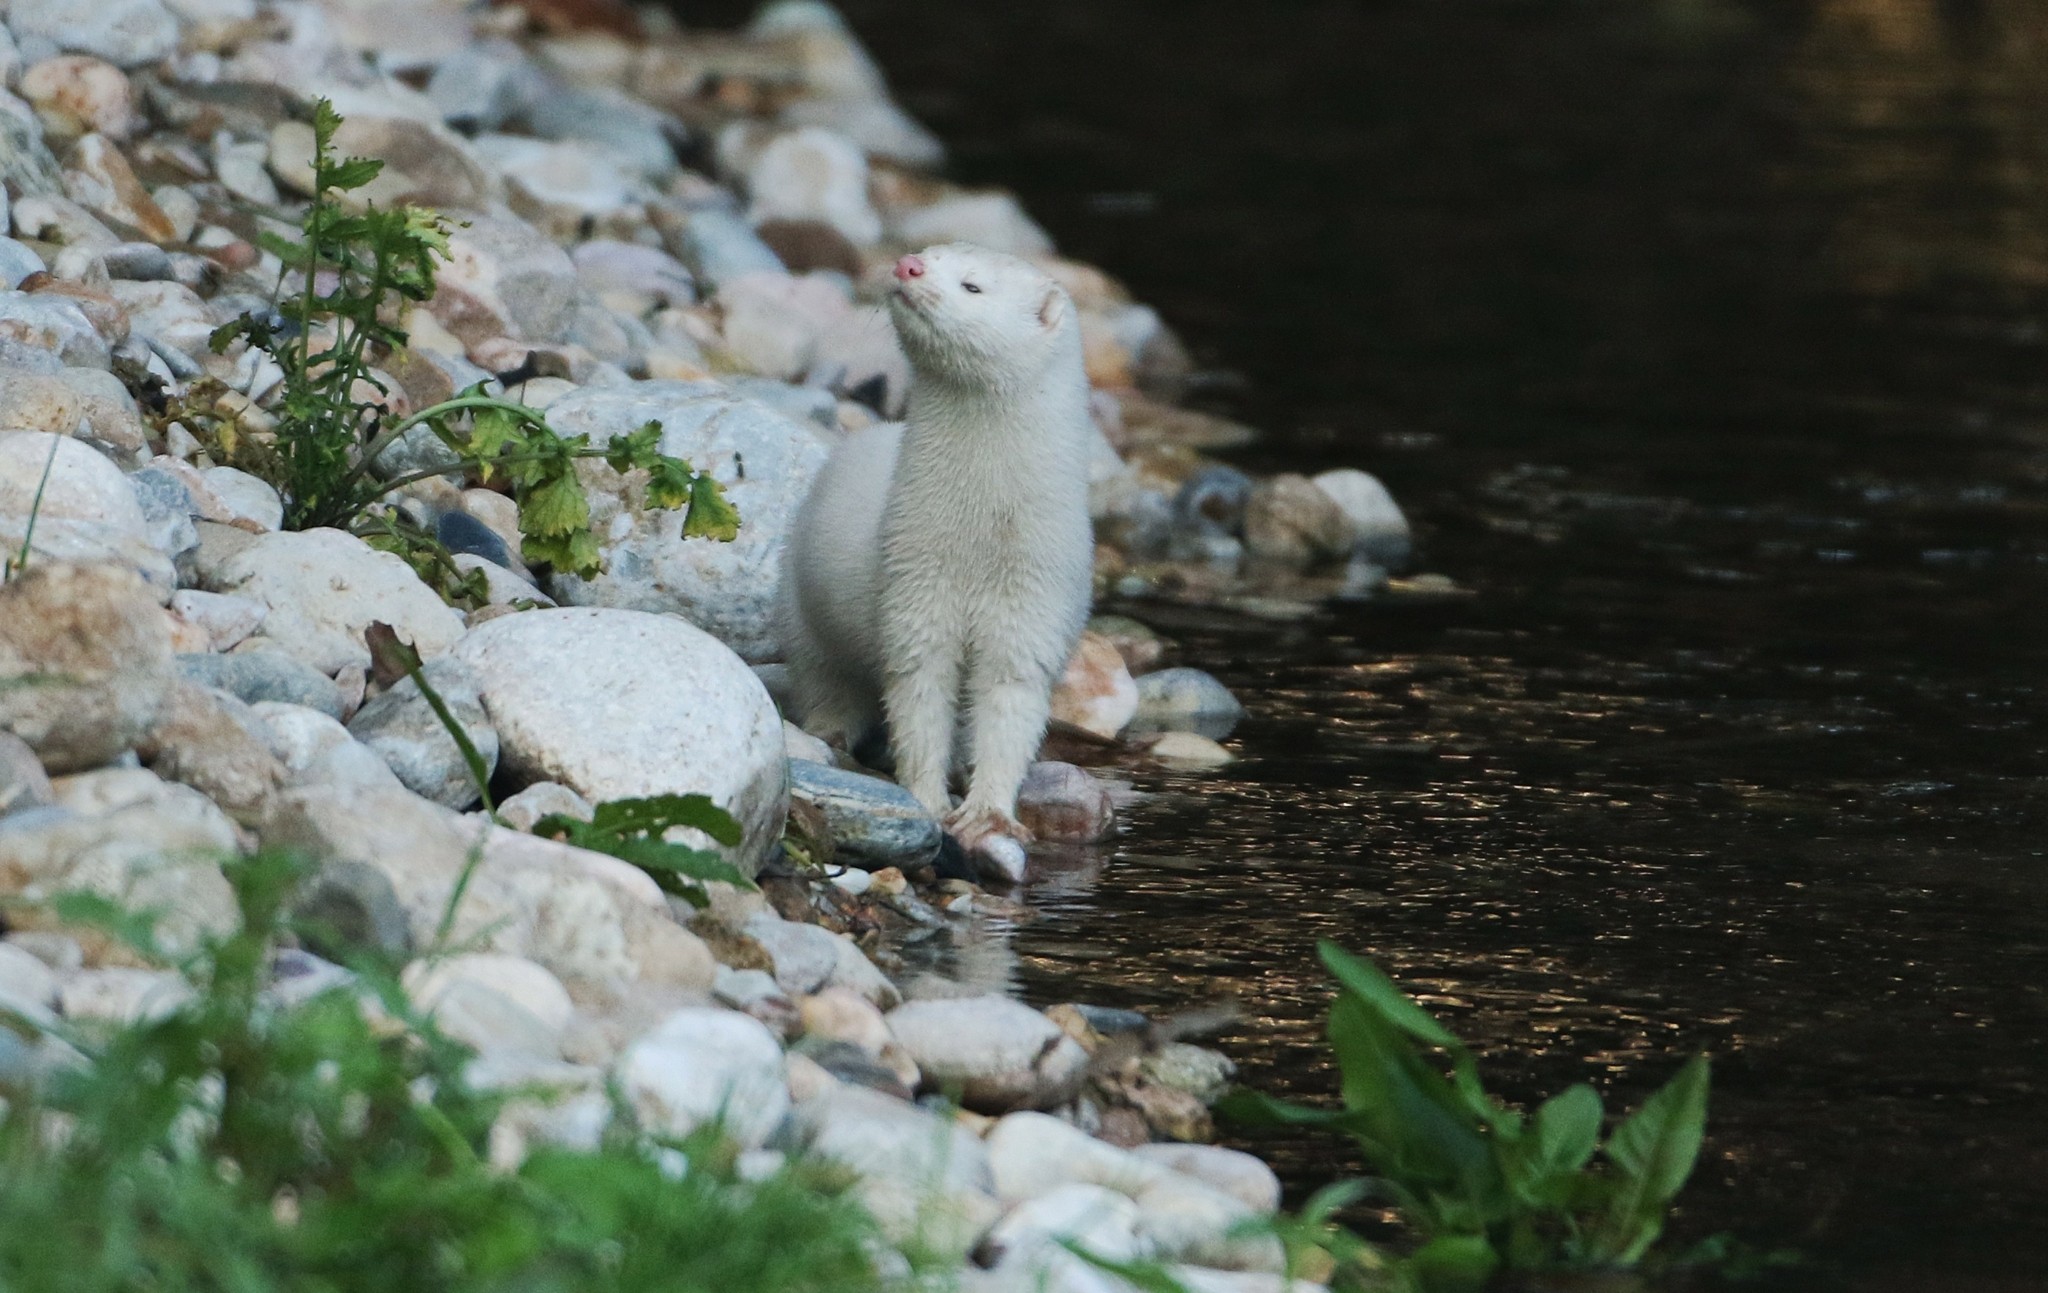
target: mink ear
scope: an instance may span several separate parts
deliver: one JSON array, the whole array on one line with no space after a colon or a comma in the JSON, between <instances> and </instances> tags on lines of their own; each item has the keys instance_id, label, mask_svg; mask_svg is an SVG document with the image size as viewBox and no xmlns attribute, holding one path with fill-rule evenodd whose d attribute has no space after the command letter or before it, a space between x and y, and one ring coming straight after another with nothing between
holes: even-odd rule
<instances>
[{"instance_id":1,"label":"mink ear","mask_svg":"<svg viewBox=\"0 0 2048 1293\"><path fill-rule=\"evenodd\" d=\"M1048 332L1056 330L1065 319L1067 310L1066 299L1063 293L1056 287L1051 287L1047 292L1038 311L1039 320L1043 328Z\"/></svg>"}]
</instances>

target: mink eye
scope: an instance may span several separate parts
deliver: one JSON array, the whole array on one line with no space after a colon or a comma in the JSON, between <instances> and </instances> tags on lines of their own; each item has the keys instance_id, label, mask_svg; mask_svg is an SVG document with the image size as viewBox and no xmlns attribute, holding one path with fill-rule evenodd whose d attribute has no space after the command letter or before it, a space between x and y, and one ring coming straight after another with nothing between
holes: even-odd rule
<instances>
[{"instance_id":1,"label":"mink eye","mask_svg":"<svg viewBox=\"0 0 2048 1293\"><path fill-rule=\"evenodd\" d=\"M962 282L962 286L963 290L971 294L981 294L982 290L979 286L973 283Z\"/></svg>"}]
</instances>

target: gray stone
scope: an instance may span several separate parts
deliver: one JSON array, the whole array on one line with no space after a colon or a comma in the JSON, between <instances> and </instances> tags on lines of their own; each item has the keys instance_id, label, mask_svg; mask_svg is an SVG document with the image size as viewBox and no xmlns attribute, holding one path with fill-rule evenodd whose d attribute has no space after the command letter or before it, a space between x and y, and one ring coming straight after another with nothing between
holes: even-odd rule
<instances>
[{"instance_id":1,"label":"gray stone","mask_svg":"<svg viewBox=\"0 0 2048 1293\"><path fill-rule=\"evenodd\" d=\"M168 472L155 468L146 468L128 475L128 483L143 511L148 542L173 562L198 547L199 539L194 523L196 509L189 489L185 483Z\"/></svg>"},{"instance_id":2,"label":"gray stone","mask_svg":"<svg viewBox=\"0 0 2048 1293\"><path fill-rule=\"evenodd\" d=\"M783 919L771 912L759 912L746 922L744 932L767 952L773 963L776 982L785 993L795 998L816 992L827 984L839 964L841 938L818 926Z\"/></svg>"},{"instance_id":3,"label":"gray stone","mask_svg":"<svg viewBox=\"0 0 2048 1293\"><path fill-rule=\"evenodd\" d=\"M1183 482L1173 500L1174 548L1172 554L1179 559L1212 555L1204 541L1233 540L1242 533L1245 513L1254 487L1252 479L1239 469L1216 464L1201 468Z\"/></svg>"},{"instance_id":4,"label":"gray stone","mask_svg":"<svg viewBox=\"0 0 2048 1293\"><path fill-rule=\"evenodd\" d=\"M809 1156L845 1167L859 1177L854 1195L897 1243L915 1239L929 1251L964 1253L973 1247L998 1213L987 1155L980 1142L964 1125L881 1092L857 1086L833 1084L796 1105L789 1121Z\"/></svg>"},{"instance_id":5,"label":"gray stone","mask_svg":"<svg viewBox=\"0 0 2048 1293\"><path fill-rule=\"evenodd\" d=\"M147 434L134 398L116 376L100 368L65 368L53 374L0 373L0 427L75 436L126 469L140 466L149 456Z\"/></svg>"},{"instance_id":6,"label":"gray stone","mask_svg":"<svg viewBox=\"0 0 2048 1293\"><path fill-rule=\"evenodd\" d=\"M35 752L20 738L8 731L0 731L0 817L53 802L54 792L48 776Z\"/></svg>"},{"instance_id":7,"label":"gray stone","mask_svg":"<svg viewBox=\"0 0 2048 1293\"><path fill-rule=\"evenodd\" d=\"M57 293L28 293L17 291L0 292L0 338L54 353L67 365L106 368L111 360L108 344L76 301Z\"/></svg>"},{"instance_id":8,"label":"gray stone","mask_svg":"<svg viewBox=\"0 0 2048 1293\"><path fill-rule=\"evenodd\" d=\"M770 220L816 221L834 228L856 247L872 245L882 237L882 222L869 200L868 166L863 152L846 138L827 128L810 126L779 135L755 156L746 174L750 219L757 225Z\"/></svg>"},{"instance_id":9,"label":"gray stone","mask_svg":"<svg viewBox=\"0 0 2048 1293\"><path fill-rule=\"evenodd\" d=\"M0 549L14 556L31 537L30 562L68 562L119 567L147 582L159 604L177 584L173 563L151 543L146 515L126 477L106 456L73 438L38 431L0 432Z\"/></svg>"},{"instance_id":10,"label":"gray stone","mask_svg":"<svg viewBox=\"0 0 2048 1293\"><path fill-rule=\"evenodd\" d=\"M1192 1044L1176 1042L1166 1044L1147 1054L1141 1062L1141 1072L1152 1083L1192 1095L1205 1104L1214 1104L1229 1088L1236 1072L1235 1064L1222 1053Z\"/></svg>"},{"instance_id":11,"label":"gray stone","mask_svg":"<svg viewBox=\"0 0 2048 1293\"><path fill-rule=\"evenodd\" d=\"M610 154L650 180L662 180L674 174L679 167L671 139L683 137L682 125L664 113L613 88L601 86L563 86L529 98L522 115L527 128L541 139L572 142Z\"/></svg>"},{"instance_id":12,"label":"gray stone","mask_svg":"<svg viewBox=\"0 0 2048 1293\"><path fill-rule=\"evenodd\" d=\"M935 1090L959 1088L962 1103L980 1112L1002 1112L1019 1108L1051 1108L1072 1098L1087 1067L1087 1053L1044 1014L1002 996L912 1001L889 1014L890 1030Z\"/></svg>"},{"instance_id":13,"label":"gray stone","mask_svg":"<svg viewBox=\"0 0 2048 1293\"><path fill-rule=\"evenodd\" d=\"M268 611L263 605L248 599L190 589L182 589L171 598L171 610L180 621L204 633L213 651L218 652L230 650L248 637L261 623Z\"/></svg>"},{"instance_id":14,"label":"gray stone","mask_svg":"<svg viewBox=\"0 0 2048 1293\"><path fill-rule=\"evenodd\" d=\"M1248 500L1244 517L1245 549L1254 557L1294 568L1343 559L1351 551L1355 535L1350 521L1335 499L1304 476L1285 472L1257 484Z\"/></svg>"},{"instance_id":15,"label":"gray stone","mask_svg":"<svg viewBox=\"0 0 2048 1293\"><path fill-rule=\"evenodd\" d=\"M1017 818L1043 842L1091 844L1108 837L1114 829L1115 817L1114 801L1103 783L1083 769L1068 763L1042 761L1031 764L1017 796Z\"/></svg>"},{"instance_id":16,"label":"gray stone","mask_svg":"<svg viewBox=\"0 0 2048 1293\"><path fill-rule=\"evenodd\" d=\"M33 196L56 196L62 193L62 177L55 158L43 141L42 131L38 124L12 112L0 112L0 181L4 181L6 190L18 199Z\"/></svg>"},{"instance_id":17,"label":"gray stone","mask_svg":"<svg viewBox=\"0 0 2048 1293\"><path fill-rule=\"evenodd\" d=\"M177 672L192 682L230 694L246 703L277 702L310 708L338 720L346 710L341 691L329 677L280 649L264 649L222 654L186 654L176 657Z\"/></svg>"},{"instance_id":18,"label":"gray stone","mask_svg":"<svg viewBox=\"0 0 2048 1293\"><path fill-rule=\"evenodd\" d=\"M416 961L405 969L402 982L415 1006L431 1015L441 1029L485 1054L510 1050L553 1058L559 1055L561 1037L575 1010L567 989L543 966L520 957L469 953L432 961Z\"/></svg>"},{"instance_id":19,"label":"gray stone","mask_svg":"<svg viewBox=\"0 0 2048 1293\"><path fill-rule=\"evenodd\" d=\"M245 522L265 532L279 530L283 523L283 504L276 490L260 478L232 467L216 466L199 472L205 483L228 508L231 522Z\"/></svg>"},{"instance_id":20,"label":"gray stone","mask_svg":"<svg viewBox=\"0 0 2048 1293\"><path fill-rule=\"evenodd\" d=\"M762 242L745 219L730 211L716 208L694 210L685 215L671 237L670 248L698 279L715 290L722 285L751 273L781 273L785 270L777 255Z\"/></svg>"},{"instance_id":21,"label":"gray stone","mask_svg":"<svg viewBox=\"0 0 2048 1293\"><path fill-rule=\"evenodd\" d=\"M409 790L444 806L463 810L478 800L478 790L462 751L410 676L364 705L349 722L348 731L381 757ZM445 657L428 663L422 672L483 760L487 779L498 763L499 739L482 702L478 674L459 658Z\"/></svg>"},{"instance_id":22,"label":"gray stone","mask_svg":"<svg viewBox=\"0 0 2048 1293\"><path fill-rule=\"evenodd\" d=\"M1243 717L1244 707L1224 685L1205 671L1180 666L1138 676L1139 708L1129 731L1137 735L1168 731L1188 731L1217 740L1228 737Z\"/></svg>"},{"instance_id":23,"label":"gray stone","mask_svg":"<svg viewBox=\"0 0 2048 1293\"><path fill-rule=\"evenodd\" d=\"M110 567L34 564L0 588L0 728L24 740L50 772L74 771L103 765L132 746L155 720L172 678L169 626L153 596L133 574Z\"/></svg>"},{"instance_id":24,"label":"gray stone","mask_svg":"<svg viewBox=\"0 0 2048 1293\"><path fill-rule=\"evenodd\" d=\"M57 1000L58 978L52 969L39 958L10 942L0 942L0 1008L24 1003L47 1009L55 1006Z\"/></svg>"},{"instance_id":25,"label":"gray stone","mask_svg":"<svg viewBox=\"0 0 2048 1293\"><path fill-rule=\"evenodd\" d=\"M794 758L790 762L790 793L793 800L812 804L823 811L835 845L834 856L845 863L873 869L889 866L918 866L935 859L944 835L938 822L910 794L893 782Z\"/></svg>"},{"instance_id":26,"label":"gray stone","mask_svg":"<svg viewBox=\"0 0 2048 1293\"><path fill-rule=\"evenodd\" d=\"M1249 1209L1266 1214L1277 1212L1281 1199L1281 1185L1272 1168L1254 1155L1216 1145L1159 1143L1140 1146L1132 1151L1139 1158L1200 1181L1235 1197Z\"/></svg>"},{"instance_id":27,"label":"gray stone","mask_svg":"<svg viewBox=\"0 0 2048 1293\"><path fill-rule=\"evenodd\" d=\"M1048 1289L1059 1288L1064 1277L1096 1270L1070 1250L1070 1244L1101 1260L1127 1262L1151 1257L1152 1247L1140 1234L1139 1207L1128 1197L1098 1185L1076 1182L1061 1185L1014 1208L993 1228L983 1246L1003 1275L1028 1275L1045 1281Z\"/></svg>"},{"instance_id":28,"label":"gray stone","mask_svg":"<svg viewBox=\"0 0 2048 1293\"><path fill-rule=\"evenodd\" d=\"M222 562L207 582L209 591L238 594L264 603L270 609L258 634L329 676L348 666L367 666L371 660L362 634L371 622L387 622L426 659L440 655L465 631L462 618L419 579L400 557L375 550L360 539L337 529L266 533Z\"/></svg>"},{"instance_id":29,"label":"gray stone","mask_svg":"<svg viewBox=\"0 0 2048 1293\"><path fill-rule=\"evenodd\" d=\"M692 304L696 300L695 283L686 266L664 250L623 241L596 239L580 244L570 252L582 287L601 297L629 297L643 304L643 310L663 306Z\"/></svg>"},{"instance_id":30,"label":"gray stone","mask_svg":"<svg viewBox=\"0 0 2048 1293\"><path fill-rule=\"evenodd\" d=\"M770 378L744 376L731 379L726 384L737 393L766 405L797 421L808 421L838 433L838 401L831 391L817 387L799 385Z\"/></svg>"},{"instance_id":31,"label":"gray stone","mask_svg":"<svg viewBox=\"0 0 2048 1293\"><path fill-rule=\"evenodd\" d=\"M0 238L0 283L10 289L18 287L22 280L34 273L46 271L46 266L41 257L32 249L12 238Z\"/></svg>"},{"instance_id":32,"label":"gray stone","mask_svg":"<svg viewBox=\"0 0 2048 1293\"><path fill-rule=\"evenodd\" d=\"M1000 190L975 193L954 193L930 204L893 212L890 222L893 237L913 247L963 240L1020 257L1037 257L1053 252L1053 242L1043 229L1026 214L1014 195Z\"/></svg>"},{"instance_id":33,"label":"gray stone","mask_svg":"<svg viewBox=\"0 0 2048 1293\"><path fill-rule=\"evenodd\" d=\"M709 1123L717 1126L727 1138L746 1148L760 1147L779 1126L789 1106L781 1045L765 1026L746 1015L725 1009L700 1007L679 1010L626 1049L616 1064L614 1076L645 1131L680 1138Z\"/></svg>"},{"instance_id":34,"label":"gray stone","mask_svg":"<svg viewBox=\"0 0 2048 1293\"><path fill-rule=\"evenodd\" d=\"M568 787L552 782L537 782L509 797L497 805L497 813L500 820L513 829L531 831L540 820L548 816L559 815L586 822L594 819L594 805Z\"/></svg>"},{"instance_id":35,"label":"gray stone","mask_svg":"<svg viewBox=\"0 0 2048 1293\"><path fill-rule=\"evenodd\" d=\"M451 232L447 263L441 267L430 309L443 325L469 345L500 336L528 342L552 342L568 323L576 285L575 267L565 252L522 220L479 216Z\"/></svg>"},{"instance_id":36,"label":"gray stone","mask_svg":"<svg viewBox=\"0 0 2048 1293\"><path fill-rule=\"evenodd\" d=\"M599 446L656 420L663 428L659 448L718 478L741 518L739 536L731 543L681 537L682 514L644 507L644 483L632 476L622 479L601 463L578 464L593 489L593 515L607 569L591 582L557 572L550 589L564 604L612 606L677 613L715 635L752 662L780 654L773 618L784 537L829 448L817 430L711 383L643 382L626 389L576 391L550 407L550 423L563 435L586 434Z\"/></svg>"},{"instance_id":37,"label":"gray stone","mask_svg":"<svg viewBox=\"0 0 2048 1293\"><path fill-rule=\"evenodd\" d=\"M741 846L721 851L748 875L757 869L781 832L788 800L779 719L767 694L745 663L714 639L678 619L622 610L576 608L525 612L492 620L465 636L453 652L481 679L481 698L498 732L502 765L515 779L557 781L593 801L670 793L708 795L743 826Z\"/></svg>"},{"instance_id":38,"label":"gray stone","mask_svg":"<svg viewBox=\"0 0 2048 1293\"><path fill-rule=\"evenodd\" d=\"M162 59L176 48L178 32L175 18L158 0L13 0L6 19L17 39L45 38L63 52L91 54L122 67L135 67Z\"/></svg>"}]
</instances>

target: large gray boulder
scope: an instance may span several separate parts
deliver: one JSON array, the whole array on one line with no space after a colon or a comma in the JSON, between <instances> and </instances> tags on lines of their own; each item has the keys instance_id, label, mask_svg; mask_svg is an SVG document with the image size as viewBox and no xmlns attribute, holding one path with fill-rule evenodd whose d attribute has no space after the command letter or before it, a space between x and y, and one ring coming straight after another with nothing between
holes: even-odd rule
<instances>
[{"instance_id":1,"label":"large gray boulder","mask_svg":"<svg viewBox=\"0 0 2048 1293\"><path fill-rule=\"evenodd\" d=\"M714 383L664 381L575 391L550 406L549 421L563 435L586 434L599 446L655 420L664 428L659 448L718 478L741 517L739 536L732 543L682 537L683 513L645 507L645 482L636 474L622 479L599 461L579 464L592 493L594 525L608 569L592 581L557 573L550 589L566 605L606 606L678 613L754 662L779 654L773 619L782 545L800 505L830 449L824 432Z\"/></svg>"},{"instance_id":2,"label":"large gray boulder","mask_svg":"<svg viewBox=\"0 0 2048 1293\"><path fill-rule=\"evenodd\" d=\"M476 675L482 701L498 734L500 764L517 782L554 781L593 801L664 794L704 793L738 820L745 834L739 847L724 851L735 865L752 875L778 838L788 807L781 721L765 688L740 658L711 636L678 618L599 607L535 610L494 619L465 635L451 654Z\"/></svg>"}]
</instances>

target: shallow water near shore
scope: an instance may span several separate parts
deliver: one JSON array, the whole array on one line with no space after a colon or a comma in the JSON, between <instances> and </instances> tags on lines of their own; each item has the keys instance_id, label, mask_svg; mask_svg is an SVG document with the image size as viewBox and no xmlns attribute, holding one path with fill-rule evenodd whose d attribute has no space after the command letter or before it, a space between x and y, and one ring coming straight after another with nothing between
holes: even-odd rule
<instances>
[{"instance_id":1,"label":"shallow water near shore","mask_svg":"<svg viewBox=\"0 0 2048 1293\"><path fill-rule=\"evenodd\" d=\"M1361 465L1383 476L1417 521L1424 564L1474 591L1458 601L1353 603L1282 624L1142 602L1128 606L1247 702L1237 765L1211 777L1152 776L1115 849L1048 864L1016 943L1027 995L1164 1009L1235 996L1249 1018L1221 1040L1254 1087L1306 1099L1329 1098L1316 938L1371 954L1477 1046L1496 1088L1523 1101L1585 1077L1630 1104L1698 1048L1717 1057L1709 1147L1675 1230L1801 1248L1816 1264L1793 1287L2028 1289L2048 1281L2048 869L2048 4L1826 0L1766 7L1711 3L1040 3L1009 11L853 0L845 7L907 102L948 139L960 178L1015 187L1067 251L1118 273L1181 329L1204 362L1242 375L1206 398L1270 433L1247 467ZM1247 1140L1274 1158L1296 1195L1359 1165L1326 1142Z\"/></svg>"}]
</instances>

